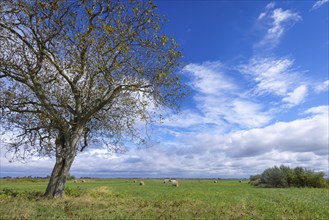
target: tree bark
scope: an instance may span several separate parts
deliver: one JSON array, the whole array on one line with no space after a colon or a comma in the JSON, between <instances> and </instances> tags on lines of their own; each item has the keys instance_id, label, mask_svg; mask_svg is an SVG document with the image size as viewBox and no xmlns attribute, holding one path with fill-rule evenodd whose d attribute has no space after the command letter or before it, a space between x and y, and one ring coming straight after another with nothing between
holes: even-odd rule
<instances>
[{"instance_id":1,"label":"tree bark","mask_svg":"<svg viewBox=\"0 0 329 220\"><path fill-rule=\"evenodd\" d=\"M64 190L65 190L66 179L69 173L72 164L75 158L78 142L81 134L78 135L68 136L63 133L58 135L56 142L56 162L51 175L47 188L44 195L48 197L61 197L65 194Z\"/></svg>"},{"instance_id":2,"label":"tree bark","mask_svg":"<svg viewBox=\"0 0 329 220\"><path fill-rule=\"evenodd\" d=\"M69 171L74 160L74 157L70 158L71 159L65 158L60 158L56 157L56 163L53 169L47 188L44 195L48 197L60 197L64 196L65 185L66 183L66 179L69 173Z\"/></svg>"}]
</instances>

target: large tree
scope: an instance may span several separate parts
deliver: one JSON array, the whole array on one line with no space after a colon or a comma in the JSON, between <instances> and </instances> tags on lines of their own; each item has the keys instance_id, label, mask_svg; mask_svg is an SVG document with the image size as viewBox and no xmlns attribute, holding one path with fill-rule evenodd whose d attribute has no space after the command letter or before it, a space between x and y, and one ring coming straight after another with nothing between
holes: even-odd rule
<instances>
[{"instance_id":1,"label":"large tree","mask_svg":"<svg viewBox=\"0 0 329 220\"><path fill-rule=\"evenodd\" d=\"M151 109L175 107L184 92L176 73L181 54L175 41L162 32L163 18L156 13L156 7L152 2L144 1L96 0L57 0L53 1L31 0L1 0L0 8L0 126L11 138L7 146L17 158L33 155L46 155L53 156L57 159L44 195L54 197L63 196L67 176L76 155L87 147L89 142L94 140L101 141L113 150L121 150L123 145L129 140L143 142L144 139L136 125L142 121L149 122L151 118Z\"/></svg>"}]
</instances>

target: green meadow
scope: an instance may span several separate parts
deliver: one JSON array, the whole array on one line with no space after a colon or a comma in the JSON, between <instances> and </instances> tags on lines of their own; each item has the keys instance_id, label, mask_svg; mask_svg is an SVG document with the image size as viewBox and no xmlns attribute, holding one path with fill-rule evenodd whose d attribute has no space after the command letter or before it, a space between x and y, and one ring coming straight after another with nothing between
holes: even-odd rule
<instances>
[{"instance_id":1,"label":"green meadow","mask_svg":"<svg viewBox=\"0 0 329 220\"><path fill-rule=\"evenodd\" d=\"M77 184L72 181L67 182L66 196L62 198L48 199L41 196L47 185L46 180L33 180L0 179L0 219L313 219L328 219L329 213L329 188L262 188L249 185L247 181L229 180L220 180L216 183L212 180L179 180L179 188L173 187L170 182L163 183L163 179L144 179L145 186L138 185L141 180L111 179L86 179L84 183L79 179Z\"/></svg>"}]
</instances>

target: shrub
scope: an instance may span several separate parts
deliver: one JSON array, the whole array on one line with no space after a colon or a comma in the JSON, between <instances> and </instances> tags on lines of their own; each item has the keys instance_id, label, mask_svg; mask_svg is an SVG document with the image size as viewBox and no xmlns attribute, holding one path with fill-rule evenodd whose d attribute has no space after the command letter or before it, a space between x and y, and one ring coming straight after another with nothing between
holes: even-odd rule
<instances>
[{"instance_id":1,"label":"shrub","mask_svg":"<svg viewBox=\"0 0 329 220\"><path fill-rule=\"evenodd\" d=\"M287 176L284 171L283 171L279 168L275 166L274 168L269 168L264 171L261 175L261 183L266 185L270 187L288 187Z\"/></svg>"},{"instance_id":2,"label":"shrub","mask_svg":"<svg viewBox=\"0 0 329 220\"><path fill-rule=\"evenodd\" d=\"M306 182L307 178L306 174L303 168L301 167L296 167L294 170L294 175L293 182L295 186L300 187L304 187L306 186Z\"/></svg>"},{"instance_id":3,"label":"shrub","mask_svg":"<svg viewBox=\"0 0 329 220\"><path fill-rule=\"evenodd\" d=\"M261 183L261 179L260 178L258 179L252 180L251 179L250 184L254 186L259 186ZM259 176L260 176L260 175L259 174Z\"/></svg>"},{"instance_id":4,"label":"shrub","mask_svg":"<svg viewBox=\"0 0 329 220\"><path fill-rule=\"evenodd\" d=\"M261 174L250 176L250 185L269 187L288 187L292 186L299 187L324 187L329 186L324 178L325 173L321 172L317 172L310 170L305 169L301 167L297 167L293 169L283 165L279 167L275 167L267 169Z\"/></svg>"},{"instance_id":5,"label":"shrub","mask_svg":"<svg viewBox=\"0 0 329 220\"><path fill-rule=\"evenodd\" d=\"M325 187L327 186L326 182L324 178L325 174L324 172L315 172L308 170L306 172L306 185L310 187L320 188L321 187Z\"/></svg>"},{"instance_id":6,"label":"shrub","mask_svg":"<svg viewBox=\"0 0 329 220\"><path fill-rule=\"evenodd\" d=\"M261 176L262 175L258 174L256 175L251 175L250 178L251 183L253 181L260 180Z\"/></svg>"}]
</instances>

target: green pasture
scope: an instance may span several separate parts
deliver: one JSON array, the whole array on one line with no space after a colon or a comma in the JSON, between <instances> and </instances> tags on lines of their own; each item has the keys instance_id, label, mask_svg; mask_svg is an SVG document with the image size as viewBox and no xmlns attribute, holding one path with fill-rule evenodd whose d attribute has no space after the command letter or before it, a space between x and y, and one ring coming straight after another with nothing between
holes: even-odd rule
<instances>
[{"instance_id":1,"label":"green pasture","mask_svg":"<svg viewBox=\"0 0 329 220\"><path fill-rule=\"evenodd\" d=\"M165 183L160 179L144 179L145 186L138 185L141 180L109 179L88 179L83 184L80 179L78 183L71 181L67 182L66 197L58 199L48 199L41 196L48 182L39 180L34 182L30 180L5 180L1 179L0 186L0 219L313 219L328 219L329 213L329 188L320 189L310 188L262 188L250 186L246 181L241 183L236 180L219 180L217 184L210 180L179 180L179 188L172 187L169 182Z\"/></svg>"}]
</instances>

